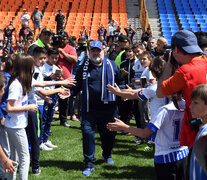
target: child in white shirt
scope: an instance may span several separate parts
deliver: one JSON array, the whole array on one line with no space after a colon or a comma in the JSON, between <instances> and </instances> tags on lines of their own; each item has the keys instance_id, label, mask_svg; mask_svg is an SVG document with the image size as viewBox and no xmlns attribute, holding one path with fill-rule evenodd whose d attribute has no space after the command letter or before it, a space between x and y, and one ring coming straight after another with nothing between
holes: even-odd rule
<instances>
[{"instance_id":1,"label":"child in white shirt","mask_svg":"<svg viewBox=\"0 0 207 180\"><path fill-rule=\"evenodd\" d=\"M25 129L28 123L27 111L37 112L38 106L34 104L28 105L28 99L27 94L31 91L31 87L32 75L34 66L34 62L32 57L28 55L18 55L14 61L13 72L9 82L8 89L8 99L6 109L8 113L5 119L5 127L7 131L9 139L11 152L11 160L17 161L16 152L19 159L19 179L28 179L28 176L30 160L29 154L27 137ZM16 179L16 173L17 169L16 168L13 174L8 175L8 179Z\"/></svg>"}]
</instances>

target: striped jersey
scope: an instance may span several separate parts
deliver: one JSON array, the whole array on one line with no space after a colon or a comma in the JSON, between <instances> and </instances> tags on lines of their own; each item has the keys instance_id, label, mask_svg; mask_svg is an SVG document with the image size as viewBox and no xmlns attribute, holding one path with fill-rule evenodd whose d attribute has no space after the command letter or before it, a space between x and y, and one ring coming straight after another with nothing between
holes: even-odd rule
<instances>
[{"instance_id":1,"label":"striped jersey","mask_svg":"<svg viewBox=\"0 0 207 180\"><path fill-rule=\"evenodd\" d=\"M159 109L155 118L151 120L147 127L153 131L153 132L157 132L155 140L155 152L154 159L155 163L169 163L177 161L182 159L188 156L189 151L187 146L180 146L180 133L184 112L180 112L180 111L176 109L172 101L171 101L166 105L160 108ZM178 102L180 108L184 108L185 106L185 101L183 100Z\"/></svg>"}]
</instances>

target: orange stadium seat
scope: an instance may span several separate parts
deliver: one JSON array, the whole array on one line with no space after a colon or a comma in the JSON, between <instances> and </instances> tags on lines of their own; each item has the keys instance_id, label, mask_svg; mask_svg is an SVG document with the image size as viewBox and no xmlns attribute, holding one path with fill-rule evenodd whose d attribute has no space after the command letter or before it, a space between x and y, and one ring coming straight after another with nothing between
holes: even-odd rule
<instances>
[{"instance_id":1,"label":"orange stadium seat","mask_svg":"<svg viewBox=\"0 0 207 180\"><path fill-rule=\"evenodd\" d=\"M0 0L0 23L1 27L6 26L11 20L18 31L21 27L21 22L20 17L24 11L22 11L25 7L30 15L34 10L36 6L39 6L39 9L42 10L45 8L42 24L42 28L49 27L55 32L56 25L55 16L57 9L61 9L67 20L66 25L65 31L67 31L69 35L74 35L78 37L80 36L80 30L84 25L88 30L92 39L96 39L98 36L97 31L101 23L102 24L107 27L109 15L109 0L24 0L24 4L22 4L22 0ZM127 21L126 4L125 0L112 0L112 18L117 20L121 26L123 28ZM73 3L69 14L67 14L69 9L69 3ZM17 10L21 5L19 13ZM32 27L32 23L30 21L30 27ZM45 4L47 1L48 5L46 7Z\"/></svg>"}]
</instances>

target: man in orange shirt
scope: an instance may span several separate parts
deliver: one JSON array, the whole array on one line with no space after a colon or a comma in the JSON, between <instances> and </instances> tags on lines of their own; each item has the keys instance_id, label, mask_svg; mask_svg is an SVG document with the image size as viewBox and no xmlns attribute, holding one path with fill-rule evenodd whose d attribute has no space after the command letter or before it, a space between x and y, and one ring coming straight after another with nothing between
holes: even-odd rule
<instances>
[{"instance_id":1,"label":"man in orange shirt","mask_svg":"<svg viewBox=\"0 0 207 180\"><path fill-rule=\"evenodd\" d=\"M182 30L174 34L172 38L172 53L178 65L181 67L177 69L172 76L172 70L173 66L169 59L165 70L161 77L158 79L157 96L162 97L170 95L177 92L182 91L182 93L186 102L184 119L181 127L180 144L187 146L192 147L196 136L197 132L192 129L190 125L190 120L192 120L192 116L189 108L191 101L191 94L193 90L196 86L200 84L207 83L207 59L205 55L202 55L202 51L198 45L196 36L191 32L186 30Z\"/></svg>"}]
</instances>

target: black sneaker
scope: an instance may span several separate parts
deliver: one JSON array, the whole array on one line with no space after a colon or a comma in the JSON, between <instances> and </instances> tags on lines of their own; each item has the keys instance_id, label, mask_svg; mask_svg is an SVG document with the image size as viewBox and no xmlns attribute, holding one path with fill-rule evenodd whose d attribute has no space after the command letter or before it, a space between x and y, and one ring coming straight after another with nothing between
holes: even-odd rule
<instances>
[{"instance_id":1,"label":"black sneaker","mask_svg":"<svg viewBox=\"0 0 207 180\"><path fill-rule=\"evenodd\" d=\"M32 169L32 173L35 175L39 175L41 172L42 171L38 168L39 169Z\"/></svg>"}]
</instances>

